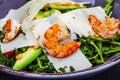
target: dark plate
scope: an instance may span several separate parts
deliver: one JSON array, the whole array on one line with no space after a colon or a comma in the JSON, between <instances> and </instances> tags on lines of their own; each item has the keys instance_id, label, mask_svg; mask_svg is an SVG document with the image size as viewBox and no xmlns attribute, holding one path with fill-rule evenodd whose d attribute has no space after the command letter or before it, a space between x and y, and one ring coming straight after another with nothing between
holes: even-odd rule
<instances>
[{"instance_id":1,"label":"dark plate","mask_svg":"<svg viewBox=\"0 0 120 80\"><path fill-rule=\"evenodd\" d=\"M42 79L47 80L61 79L65 80L68 79L72 80L77 79L80 79L87 78L98 74L106 70L112 68L110 67L114 66L118 64L119 66L120 62L120 59L116 59L112 60L111 62L109 62L106 64L101 65L88 70L83 71L79 71L71 73L59 74L37 74L25 72L19 71L15 71L10 68L0 65L0 73L3 73L13 77L15 77L20 79L37 80L41 79L44 80ZM20 7L21 6L26 3L27 0L0 0L0 18L2 18L8 13L9 9L16 9ZM120 20L120 14L119 16L120 12L119 10L120 8L120 0L115 0L115 1L113 5L113 14L112 16L116 17L114 18L119 18ZM104 6L105 2L104 4L105 1L103 0L99 0L93 1L95 0L88 0L91 1L93 6L97 6L99 5ZM89 1L87 0L74 0L77 1Z\"/></svg>"}]
</instances>

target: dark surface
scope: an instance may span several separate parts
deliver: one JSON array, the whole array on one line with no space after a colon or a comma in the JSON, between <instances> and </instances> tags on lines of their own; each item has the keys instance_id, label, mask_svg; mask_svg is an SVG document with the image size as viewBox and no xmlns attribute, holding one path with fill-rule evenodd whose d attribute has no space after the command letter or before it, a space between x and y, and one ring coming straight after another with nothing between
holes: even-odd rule
<instances>
[{"instance_id":1,"label":"dark surface","mask_svg":"<svg viewBox=\"0 0 120 80\"><path fill-rule=\"evenodd\" d=\"M5 16L8 12L10 9L15 9L19 8L19 7L27 2L27 0L20 0L21 1L18 0L0 0L0 18L6 17ZM19 1L19 3L17 2ZM12 4L13 3L15 4Z\"/></svg>"},{"instance_id":2,"label":"dark surface","mask_svg":"<svg viewBox=\"0 0 120 80\"><path fill-rule=\"evenodd\" d=\"M83 79L81 80L120 80L120 63L118 64L103 72L94 76L89 78ZM25 80L27 79L21 79L14 77L16 76L11 76L7 74L3 73L0 72L0 80ZM29 79L27 80L32 80L33 79ZM73 80L72 78L71 80ZM78 80L79 80L79 79L78 78Z\"/></svg>"},{"instance_id":3,"label":"dark surface","mask_svg":"<svg viewBox=\"0 0 120 80\"><path fill-rule=\"evenodd\" d=\"M89 78L83 79L84 80L120 80L120 63L116 65L101 73ZM17 4L18 2L18 0L4 0L0 0L0 18L1 18L5 16L6 13L7 15L8 10L11 8L15 9L19 7L25 3L27 1L25 0L19 0L19 5ZM113 5L113 16L120 19L120 0L115 0L115 3ZM20 79L15 77L16 76L11 76L11 75L0 72L0 80L21 80ZM103 2L105 1L101 0L96 0L97 3L95 4L96 6L99 5L104 5ZM14 5L11 3L14 1ZM27 80L26 79L22 79L23 80ZM3 5L6 4L8 5ZM72 78L71 80L73 80ZM5 2L2 2L3 1Z\"/></svg>"}]
</instances>

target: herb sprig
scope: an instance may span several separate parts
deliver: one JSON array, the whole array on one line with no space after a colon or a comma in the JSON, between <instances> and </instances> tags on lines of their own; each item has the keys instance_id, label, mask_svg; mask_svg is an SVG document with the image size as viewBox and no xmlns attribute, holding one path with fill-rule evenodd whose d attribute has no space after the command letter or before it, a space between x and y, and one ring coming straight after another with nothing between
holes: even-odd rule
<instances>
[{"instance_id":1,"label":"herb sprig","mask_svg":"<svg viewBox=\"0 0 120 80\"><path fill-rule=\"evenodd\" d=\"M112 14L112 5L114 1L115 0L106 0L106 4L107 3L103 9L105 10L106 14L110 17Z\"/></svg>"},{"instance_id":2,"label":"herb sprig","mask_svg":"<svg viewBox=\"0 0 120 80\"><path fill-rule=\"evenodd\" d=\"M81 50L85 55L93 64L94 66L105 63L108 58L114 54L115 54L120 51L120 41L119 43L120 39L120 35L116 35L114 38L110 39L104 39L100 37L91 36L87 37L82 37L78 38L78 40L81 44L80 50L81 48Z\"/></svg>"}]
</instances>

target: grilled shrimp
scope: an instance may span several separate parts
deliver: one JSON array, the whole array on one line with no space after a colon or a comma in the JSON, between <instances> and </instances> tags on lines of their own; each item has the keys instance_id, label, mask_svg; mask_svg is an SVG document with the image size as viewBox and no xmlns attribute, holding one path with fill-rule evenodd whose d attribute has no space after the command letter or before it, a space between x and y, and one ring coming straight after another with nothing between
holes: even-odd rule
<instances>
[{"instance_id":1,"label":"grilled shrimp","mask_svg":"<svg viewBox=\"0 0 120 80\"><path fill-rule=\"evenodd\" d=\"M3 33L4 35L3 42L8 42L14 39L17 35L20 30L20 22L16 20L12 19L8 19L6 23L3 28Z\"/></svg>"},{"instance_id":2,"label":"grilled shrimp","mask_svg":"<svg viewBox=\"0 0 120 80\"><path fill-rule=\"evenodd\" d=\"M103 38L108 39L109 38L113 38L117 32L118 32L119 28L120 21L117 19L113 18L105 17L105 23L103 23L93 15L89 15L89 20L92 27L95 32L96 33Z\"/></svg>"},{"instance_id":3,"label":"grilled shrimp","mask_svg":"<svg viewBox=\"0 0 120 80\"><path fill-rule=\"evenodd\" d=\"M61 25L55 24L53 26L48 29L45 33L45 35L44 35L46 39L56 38L56 40L61 41L66 39L70 36L69 35L67 30L62 28L62 27L59 26Z\"/></svg>"},{"instance_id":4,"label":"grilled shrimp","mask_svg":"<svg viewBox=\"0 0 120 80\"><path fill-rule=\"evenodd\" d=\"M60 42L65 40L65 39L69 38L69 34L66 29L62 28L59 24L55 24L49 28L45 33L44 35L45 39L43 42L43 44L47 51L51 56L58 57L66 57L72 54L79 48L80 44L80 43L74 41L70 42L69 42L66 44L60 44Z\"/></svg>"}]
</instances>

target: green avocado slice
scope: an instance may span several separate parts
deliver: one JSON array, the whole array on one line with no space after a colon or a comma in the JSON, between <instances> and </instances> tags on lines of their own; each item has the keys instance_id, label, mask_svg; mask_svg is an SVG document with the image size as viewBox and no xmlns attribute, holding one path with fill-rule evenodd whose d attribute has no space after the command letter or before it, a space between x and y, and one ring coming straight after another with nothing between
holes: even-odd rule
<instances>
[{"instance_id":1,"label":"green avocado slice","mask_svg":"<svg viewBox=\"0 0 120 80\"><path fill-rule=\"evenodd\" d=\"M81 8L85 8L85 6L84 5L76 6L73 5L69 6L58 6L54 4L49 4L48 7L52 9L63 10L71 10Z\"/></svg>"},{"instance_id":2,"label":"green avocado slice","mask_svg":"<svg viewBox=\"0 0 120 80\"><path fill-rule=\"evenodd\" d=\"M35 49L33 48L28 48L26 52L22 53L22 59L16 61L16 62L13 67L14 70L20 70L24 68L34 60L42 53L42 48Z\"/></svg>"}]
</instances>

